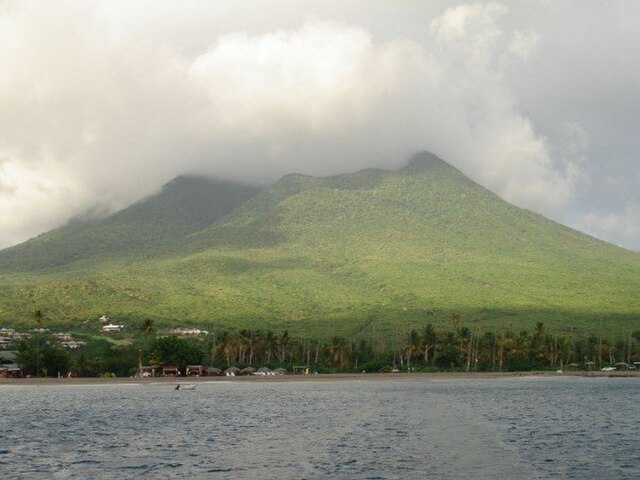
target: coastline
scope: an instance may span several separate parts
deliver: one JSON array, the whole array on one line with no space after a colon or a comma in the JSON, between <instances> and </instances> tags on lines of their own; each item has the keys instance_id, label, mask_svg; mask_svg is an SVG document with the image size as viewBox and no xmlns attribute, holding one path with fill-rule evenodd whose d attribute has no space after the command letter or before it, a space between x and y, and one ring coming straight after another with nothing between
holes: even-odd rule
<instances>
[{"instance_id":1,"label":"coastline","mask_svg":"<svg viewBox=\"0 0 640 480\"><path fill-rule=\"evenodd\" d=\"M243 376L229 377L225 376L185 377L153 377L149 378L131 377L35 378L0 378L0 386L77 385L119 385L124 384L139 385L187 383L216 382L236 382L241 383L252 382L273 383L296 382L333 381L417 381L471 379L493 379L523 377L544 377L548 378L559 377L612 378L640 378L640 372L636 371L601 372L602 371L586 372L580 371L572 372L533 371L529 372L462 372L408 373L346 373L303 375L254 376Z\"/></svg>"}]
</instances>

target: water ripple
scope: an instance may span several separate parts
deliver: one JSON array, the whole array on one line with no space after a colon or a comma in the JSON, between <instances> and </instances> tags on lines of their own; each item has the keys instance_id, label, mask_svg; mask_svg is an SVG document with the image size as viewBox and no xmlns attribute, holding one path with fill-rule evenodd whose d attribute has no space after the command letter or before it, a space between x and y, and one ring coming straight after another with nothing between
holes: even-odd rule
<instances>
[{"instance_id":1,"label":"water ripple","mask_svg":"<svg viewBox=\"0 0 640 480\"><path fill-rule=\"evenodd\" d=\"M181 477L252 478L354 478L358 479L453 478L549 478L640 479L640 459L635 452L640 430L638 379L517 378L513 379L406 382L369 381L266 384L226 383L201 384L188 395L177 394L168 385L63 387L51 386L1 388L3 414L0 418L0 454L3 479L50 477L58 478L121 477L168 478Z\"/></svg>"}]
</instances>

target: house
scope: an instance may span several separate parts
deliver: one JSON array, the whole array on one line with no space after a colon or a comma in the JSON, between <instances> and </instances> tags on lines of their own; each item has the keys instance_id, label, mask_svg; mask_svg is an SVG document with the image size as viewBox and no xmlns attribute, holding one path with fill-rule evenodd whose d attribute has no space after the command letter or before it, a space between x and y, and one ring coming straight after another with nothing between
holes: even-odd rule
<instances>
[{"instance_id":1,"label":"house","mask_svg":"<svg viewBox=\"0 0 640 480\"><path fill-rule=\"evenodd\" d=\"M67 333L58 332L51 335L59 341L64 342L68 342L72 340L72 338L71 334Z\"/></svg>"},{"instance_id":2,"label":"house","mask_svg":"<svg viewBox=\"0 0 640 480\"><path fill-rule=\"evenodd\" d=\"M145 378L150 377L154 377L157 375L157 371L160 367L157 365L148 365L146 366L141 366L140 369L140 376Z\"/></svg>"},{"instance_id":3,"label":"house","mask_svg":"<svg viewBox=\"0 0 640 480\"><path fill-rule=\"evenodd\" d=\"M206 368L206 375L209 376L219 376L223 374L222 370L221 370L218 368L210 366Z\"/></svg>"},{"instance_id":4,"label":"house","mask_svg":"<svg viewBox=\"0 0 640 480\"><path fill-rule=\"evenodd\" d=\"M70 341L62 342L60 343L63 347L68 348L74 350L82 346L86 345L86 342L82 341L76 341L72 340Z\"/></svg>"},{"instance_id":5,"label":"house","mask_svg":"<svg viewBox=\"0 0 640 480\"><path fill-rule=\"evenodd\" d=\"M22 372L20 368L17 364L0 364L0 378L18 378L22 377Z\"/></svg>"},{"instance_id":6,"label":"house","mask_svg":"<svg viewBox=\"0 0 640 480\"><path fill-rule=\"evenodd\" d=\"M185 375L188 376L202 376L206 374L205 371L205 367L202 365L187 365L186 368Z\"/></svg>"},{"instance_id":7,"label":"house","mask_svg":"<svg viewBox=\"0 0 640 480\"><path fill-rule=\"evenodd\" d=\"M162 372L163 376L179 376L180 374L178 366L172 365L162 366Z\"/></svg>"},{"instance_id":8,"label":"house","mask_svg":"<svg viewBox=\"0 0 640 480\"><path fill-rule=\"evenodd\" d=\"M110 318L108 316L104 315L102 315L99 319L99 320L101 323L105 323L109 322L110 324Z\"/></svg>"},{"instance_id":9,"label":"house","mask_svg":"<svg viewBox=\"0 0 640 480\"><path fill-rule=\"evenodd\" d=\"M192 336L190 335L207 335L209 332L205 330L201 330L196 328L173 328L168 331L169 335Z\"/></svg>"},{"instance_id":10,"label":"house","mask_svg":"<svg viewBox=\"0 0 640 480\"><path fill-rule=\"evenodd\" d=\"M101 331L106 332L120 332L123 328L124 330L124 325L118 325L109 323L109 324L102 326Z\"/></svg>"},{"instance_id":11,"label":"house","mask_svg":"<svg viewBox=\"0 0 640 480\"><path fill-rule=\"evenodd\" d=\"M17 359L17 351L0 351L0 377L7 378L17 378L22 376L21 368L15 363Z\"/></svg>"},{"instance_id":12,"label":"house","mask_svg":"<svg viewBox=\"0 0 640 480\"><path fill-rule=\"evenodd\" d=\"M270 376L274 375L274 372L270 369L267 367L262 367L256 371L255 374L255 375L264 376Z\"/></svg>"},{"instance_id":13,"label":"house","mask_svg":"<svg viewBox=\"0 0 640 480\"><path fill-rule=\"evenodd\" d=\"M4 352L0 352L0 364L2 364L15 363L17 356L18 352L16 351L2 351Z\"/></svg>"}]
</instances>

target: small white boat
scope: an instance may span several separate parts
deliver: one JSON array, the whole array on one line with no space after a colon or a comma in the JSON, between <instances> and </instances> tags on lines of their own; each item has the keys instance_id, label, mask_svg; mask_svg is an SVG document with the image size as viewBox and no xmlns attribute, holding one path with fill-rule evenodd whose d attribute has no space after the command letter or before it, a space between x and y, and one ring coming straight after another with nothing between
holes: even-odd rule
<instances>
[{"instance_id":1,"label":"small white boat","mask_svg":"<svg viewBox=\"0 0 640 480\"><path fill-rule=\"evenodd\" d=\"M175 390L196 390L196 385L190 384L177 384L175 388Z\"/></svg>"}]
</instances>

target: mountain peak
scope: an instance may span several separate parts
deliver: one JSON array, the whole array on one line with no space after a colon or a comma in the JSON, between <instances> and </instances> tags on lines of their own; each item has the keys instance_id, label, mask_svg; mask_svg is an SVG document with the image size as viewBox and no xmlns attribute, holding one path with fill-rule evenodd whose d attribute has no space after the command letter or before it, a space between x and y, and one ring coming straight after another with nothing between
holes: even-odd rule
<instances>
[{"instance_id":1,"label":"mountain peak","mask_svg":"<svg viewBox=\"0 0 640 480\"><path fill-rule=\"evenodd\" d=\"M401 169L400 172L413 173L418 173L437 168L442 168L455 169L455 168L431 152L426 151L422 151L413 156L409 161L406 166Z\"/></svg>"}]
</instances>

